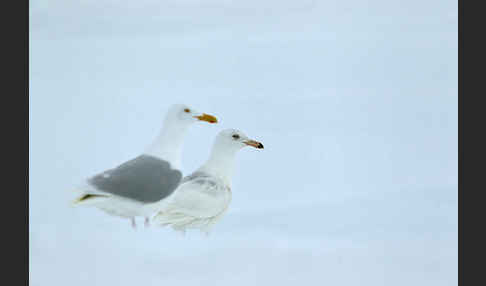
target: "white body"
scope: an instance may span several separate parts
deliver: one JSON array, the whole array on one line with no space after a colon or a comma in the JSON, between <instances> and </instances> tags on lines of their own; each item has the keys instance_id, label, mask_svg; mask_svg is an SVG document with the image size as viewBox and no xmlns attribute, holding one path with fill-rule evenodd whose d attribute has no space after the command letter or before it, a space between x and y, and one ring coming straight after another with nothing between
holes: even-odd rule
<instances>
[{"instance_id":1,"label":"white body","mask_svg":"<svg viewBox=\"0 0 486 286\"><path fill-rule=\"evenodd\" d=\"M209 233L211 227L224 215L228 208L232 198L231 188L221 180L215 177L207 179L192 180L183 183L178 187L173 196L168 203L168 205L163 207L153 219L156 224L163 226L168 225L172 226L175 230L184 231L189 228L194 228L199 229L205 233Z\"/></svg>"},{"instance_id":2,"label":"white body","mask_svg":"<svg viewBox=\"0 0 486 286\"><path fill-rule=\"evenodd\" d=\"M143 153L160 159L168 162L173 169L180 170L181 166L181 156L184 138L190 125L199 120L208 121L207 116L211 117L211 123L215 123L216 119L214 117L196 112L184 105L174 105L169 110L165 118L162 129L156 138ZM94 206L112 215L128 218L133 218L139 216L150 218L155 212L166 204L169 197L155 203L146 203L108 193L98 189L86 180L75 190L77 198L74 203L79 205ZM98 196L85 200L78 199L88 194ZM199 119L204 116L207 119Z\"/></svg>"},{"instance_id":3,"label":"white body","mask_svg":"<svg viewBox=\"0 0 486 286\"><path fill-rule=\"evenodd\" d=\"M107 214L126 218L132 218L141 216L150 218L156 211L164 207L170 200L171 196L170 196L163 200L155 203L144 203L122 197L99 191L94 187L86 182L82 186L76 189L77 195L76 197L80 197L87 194L98 194L102 196L98 197L78 203L78 204L86 206L93 206L107 213Z\"/></svg>"},{"instance_id":4,"label":"white body","mask_svg":"<svg viewBox=\"0 0 486 286\"><path fill-rule=\"evenodd\" d=\"M182 231L191 228L199 229L208 234L211 228L226 212L231 201L231 181L235 158L237 151L246 146L252 146L260 149L264 148L262 144L253 140L249 140L243 133L233 129L221 131L216 138L209 158L206 163L191 175L185 178L176 190L167 205L161 208L153 218L154 223L163 226L172 226L175 230Z\"/></svg>"}]
</instances>

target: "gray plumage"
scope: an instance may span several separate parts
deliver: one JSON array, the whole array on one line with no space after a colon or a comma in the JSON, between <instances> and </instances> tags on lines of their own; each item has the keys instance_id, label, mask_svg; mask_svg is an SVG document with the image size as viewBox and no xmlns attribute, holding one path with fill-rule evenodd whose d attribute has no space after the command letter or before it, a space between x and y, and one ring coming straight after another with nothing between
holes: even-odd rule
<instances>
[{"instance_id":1,"label":"gray plumage","mask_svg":"<svg viewBox=\"0 0 486 286\"><path fill-rule=\"evenodd\" d=\"M176 189L180 182L183 174L178 170L172 168L168 162L149 155L141 155L114 168L101 173L89 179L88 182L101 191L137 201L145 203L150 203L158 201L167 197Z\"/></svg>"}]
</instances>

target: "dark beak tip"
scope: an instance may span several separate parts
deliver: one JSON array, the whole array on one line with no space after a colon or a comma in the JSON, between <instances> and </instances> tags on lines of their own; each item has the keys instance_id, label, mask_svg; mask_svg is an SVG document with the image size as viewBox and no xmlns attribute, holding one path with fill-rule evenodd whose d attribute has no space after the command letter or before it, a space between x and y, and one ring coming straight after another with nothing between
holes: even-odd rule
<instances>
[{"instance_id":1,"label":"dark beak tip","mask_svg":"<svg viewBox=\"0 0 486 286\"><path fill-rule=\"evenodd\" d=\"M257 147L259 149L264 149L264 147L262 143L259 143Z\"/></svg>"}]
</instances>

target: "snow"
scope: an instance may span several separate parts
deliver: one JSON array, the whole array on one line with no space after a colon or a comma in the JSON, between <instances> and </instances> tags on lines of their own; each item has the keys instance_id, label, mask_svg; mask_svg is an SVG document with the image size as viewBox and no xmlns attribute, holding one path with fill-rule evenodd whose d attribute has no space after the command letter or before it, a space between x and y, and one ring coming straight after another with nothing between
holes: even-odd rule
<instances>
[{"instance_id":1,"label":"snow","mask_svg":"<svg viewBox=\"0 0 486 286\"><path fill-rule=\"evenodd\" d=\"M90 1L72 2L31 0L30 47L29 205L30 285L275 285L457 285L457 16L457 2L343 1L259 1L172 1ZM218 117L218 125L192 127L183 151L183 169L186 175L206 160L215 135L224 128L237 128L265 145L265 150L242 150L238 155L230 209L208 238L194 231L182 236L168 229L150 228L133 231L128 220L108 216L97 209L70 207L70 190L84 178L138 155L157 134L167 106L181 102Z\"/></svg>"}]
</instances>

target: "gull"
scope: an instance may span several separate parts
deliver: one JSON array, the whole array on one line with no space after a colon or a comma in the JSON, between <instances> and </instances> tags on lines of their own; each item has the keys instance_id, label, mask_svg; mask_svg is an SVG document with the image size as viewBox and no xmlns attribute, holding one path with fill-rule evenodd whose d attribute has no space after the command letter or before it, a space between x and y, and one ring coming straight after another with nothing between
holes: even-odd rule
<instances>
[{"instance_id":1,"label":"gull","mask_svg":"<svg viewBox=\"0 0 486 286\"><path fill-rule=\"evenodd\" d=\"M227 210L231 200L231 180L233 174L236 152L246 146L250 146L260 149L264 148L262 143L249 139L243 132L233 129L227 129L220 132L215 139L209 158L202 166L190 175L185 177L169 199L170 201L154 215L153 221L156 225L163 226L172 226L173 229L185 233L186 229L192 228L197 229L208 235L211 227L222 217Z\"/></svg>"},{"instance_id":2,"label":"gull","mask_svg":"<svg viewBox=\"0 0 486 286\"><path fill-rule=\"evenodd\" d=\"M190 125L198 121L203 121L216 124L217 120L213 115L200 113L184 104L177 104L170 107L165 117L160 133L142 154L112 169L106 170L85 180L76 190L77 195L73 205L95 206L109 214L131 219L132 227L136 228L135 216L145 216L145 226L149 226L149 217L156 211L152 208L157 206L156 202L160 201L172 194L182 179L181 164L181 155L184 138Z\"/></svg>"}]
</instances>

